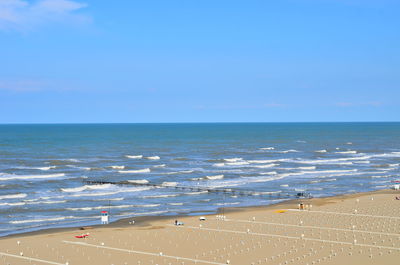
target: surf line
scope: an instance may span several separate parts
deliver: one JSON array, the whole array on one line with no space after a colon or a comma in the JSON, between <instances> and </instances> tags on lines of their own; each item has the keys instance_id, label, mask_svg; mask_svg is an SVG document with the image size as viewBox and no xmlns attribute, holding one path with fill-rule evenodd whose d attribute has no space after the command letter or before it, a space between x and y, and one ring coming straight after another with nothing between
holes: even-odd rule
<instances>
[{"instance_id":1,"label":"surf line","mask_svg":"<svg viewBox=\"0 0 400 265\"><path fill-rule=\"evenodd\" d=\"M365 244L359 243L355 243L340 241L328 240L313 238L308 238L297 236L289 236L273 234L260 233L231 230L220 229L208 228L200 227L186 226L182 226L176 229L184 229L182 228L189 229L220 232L231 233L250 235L261 236L271 237L282 238L292 239L308 241L315 241L319 242L336 244L343 245L351 245L365 247L376 248L381 249L400 250L400 248L386 246L374 245ZM175 225L166 225L168 226L175 227Z\"/></svg>"},{"instance_id":2,"label":"surf line","mask_svg":"<svg viewBox=\"0 0 400 265\"><path fill-rule=\"evenodd\" d=\"M66 263L61 263L50 261L34 258L28 257L17 255L1 252L0 251L0 256L7 256L15 258L24 259L26 260L39 262L44 263L56 265L66 265Z\"/></svg>"},{"instance_id":3,"label":"surf line","mask_svg":"<svg viewBox=\"0 0 400 265\"><path fill-rule=\"evenodd\" d=\"M225 263L221 263L203 260L187 258L183 257L174 256L166 255L159 253L160 254L155 253L139 251L131 250L112 247L108 247L99 245L90 244L82 242L64 241L61 242L68 244L73 244L83 246L107 249L124 252L140 254L154 256L168 258L180 260L193 261L193 262L210 264L219 265L226 265ZM66 264L61 264L64 265Z\"/></svg>"}]
</instances>

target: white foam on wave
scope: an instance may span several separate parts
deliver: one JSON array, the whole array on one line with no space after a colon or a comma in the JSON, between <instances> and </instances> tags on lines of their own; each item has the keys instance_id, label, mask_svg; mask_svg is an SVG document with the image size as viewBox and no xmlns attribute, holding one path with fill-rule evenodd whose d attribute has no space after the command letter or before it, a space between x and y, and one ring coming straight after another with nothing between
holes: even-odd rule
<instances>
[{"instance_id":1,"label":"white foam on wave","mask_svg":"<svg viewBox=\"0 0 400 265\"><path fill-rule=\"evenodd\" d=\"M56 166L49 166L45 167L16 167L19 169L29 169L40 170L45 171L56 168Z\"/></svg>"},{"instance_id":2,"label":"white foam on wave","mask_svg":"<svg viewBox=\"0 0 400 265\"><path fill-rule=\"evenodd\" d=\"M119 170L118 173L129 174L134 173L132 174L139 173L150 173L151 171L151 169L149 168L144 168L146 169L132 170Z\"/></svg>"},{"instance_id":3,"label":"white foam on wave","mask_svg":"<svg viewBox=\"0 0 400 265\"><path fill-rule=\"evenodd\" d=\"M178 185L178 183L176 182L164 182L163 181L162 186L169 187L174 187Z\"/></svg>"},{"instance_id":4,"label":"white foam on wave","mask_svg":"<svg viewBox=\"0 0 400 265\"><path fill-rule=\"evenodd\" d=\"M157 195L152 195L142 196L142 198L163 198L172 197L176 197L180 195L178 194L159 194Z\"/></svg>"},{"instance_id":5,"label":"white foam on wave","mask_svg":"<svg viewBox=\"0 0 400 265\"><path fill-rule=\"evenodd\" d=\"M25 193L19 193L15 194L10 194L2 195L0 196L0 200L5 199L15 199L24 198L28 195Z\"/></svg>"},{"instance_id":6,"label":"white foam on wave","mask_svg":"<svg viewBox=\"0 0 400 265\"><path fill-rule=\"evenodd\" d=\"M301 159L296 160L292 160L292 162L296 163L309 164L332 164L345 163L349 161L355 161L362 160L366 160L371 158L371 156L360 156L356 157L350 157L344 158L330 159L304 160L299 160Z\"/></svg>"},{"instance_id":7,"label":"white foam on wave","mask_svg":"<svg viewBox=\"0 0 400 265\"><path fill-rule=\"evenodd\" d=\"M94 190L103 189L107 189L113 186L112 184L100 184L98 185L86 185L78 187L72 188L61 188L61 191L71 193L77 192L81 192L87 190Z\"/></svg>"},{"instance_id":8,"label":"white foam on wave","mask_svg":"<svg viewBox=\"0 0 400 265\"><path fill-rule=\"evenodd\" d=\"M165 164L162 164L158 165L154 165L153 168L161 168L167 166Z\"/></svg>"},{"instance_id":9,"label":"white foam on wave","mask_svg":"<svg viewBox=\"0 0 400 265\"><path fill-rule=\"evenodd\" d=\"M158 160L161 158L158 156L148 156L150 157L146 157L146 159L153 160Z\"/></svg>"},{"instance_id":10,"label":"white foam on wave","mask_svg":"<svg viewBox=\"0 0 400 265\"><path fill-rule=\"evenodd\" d=\"M272 171L270 172L266 172L258 173L261 175L275 175L278 173L276 171Z\"/></svg>"},{"instance_id":11,"label":"white foam on wave","mask_svg":"<svg viewBox=\"0 0 400 265\"><path fill-rule=\"evenodd\" d=\"M248 163L253 164L265 164L270 163L283 162L292 161L289 159L271 159L269 160L247 160Z\"/></svg>"},{"instance_id":12,"label":"white foam on wave","mask_svg":"<svg viewBox=\"0 0 400 265\"><path fill-rule=\"evenodd\" d=\"M179 171L167 172L161 173L159 174L165 175L169 175L184 174L189 174L194 172L194 170L182 170L184 171Z\"/></svg>"},{"instance_id":13,"label":"white foam on wave","mask_svg":"<svg viewBox=\"0 0 400 265\"><path fill-rule=\"evenodd\" d=\"M139 159L143 158L143 155L125 155L126 158L135 159Z\"/></svg>"},{"instance_id":14,"label":"white foam on wave","mask_svg":"<svg viewBox=\"0 0 400 265\"><path fill-rule=\"evenodd\" d=\"M66 175L63 173L59 173L57 174L38 175L17 175L9 174L11 175L6 174L2 175L1 174L0 181L13 180L24 180L37 179L41 179L56 178L63 177Z\"/></svg>"},{"instance_id":15,"label":"white foam on wave","mask_svg":"<svg viewBox=\"0 0 400 265\"><path fill-rule=\"evenodd\" d=\"M78 219L79 217L70 216L66 216L64 217L53 217L51 218L35 219L22 220L16 221L11 221L8 223L13 224L18 224L33 223L44 222L59 221L69 219Z\"/></svg>"},{"instance_id":16,"label":"white foam on wave","mask_svg":"<svg viewBox=\"0 0 400 265\"><path fill-rule=\"evenodd\" d=\"M351 150L347 151L334 152L337 154L357 154L357 151Z\"/></svg>"},{"instance_id":17,"label":"white foam on wave","mask_svg":"<svg viewBox=\"0 0 400 265\"><path fill-rule=\"evenodd\" d=\"M185 204L183 203L167 203L170 205L175 206L179 206Z\"/></svg>"},{"instance_id":18,"label":"white foam on wave","mask_svg":"<svg viewBox=\"0 0 400 265\"><path fill-rule=\"evenodd\" d=\"M313 152L321 153L325 153L328 151L325 149L321 149L323 150L317 150Z\"/></svg>"},{"instance_id":19,"label":"white foam on wave","mask_svg":"<svg viewBox=\"0 0 400 265\"><path fill-rule=\"evenodd\" d=\"M110 168L115 169L125 169L125 166L112 165L114 166L109 166Z\"/></svg>"},{"instance_id":20,"label":"white foam on wave","mask_svg":"<svg viewBox=\"0 0 400 265\"><path fill-rule=\"evenodd\" d=\"M67 208L66 209L66 210L73 211L88 211L105 209L115 209L134 208L148 208L157 207L161 205L159 204L150 204L138 205L131 204L127 205L123 205L105 206L85 207Z\"/></svg>"},{"instance_id":21,"label":"white foam on wave","mask_svg":"<svg viewBox=\"0 0 400 265\"><path fill-rule=\"evenodd\" d=\"M272 147L262 147L264 148L259 148L259 150L273 150L276 148Z\"/></svg>"},{"instance_id":22,"label":"white foam on wave","mask_svg":"<svg viewBox=\"0 0 400 265\"><path fill-rule=\"evenodd\" d=\"M208 180L212 180L223 179L224 177L224 176L222 173L221 175L207 176L203 177Z\"/></svg>"},{"instance_id":23,"label":"white foam on wave","mask_svg":"<svg viewBox=\"0 0 400 265\"><path fill-rule=\"evenodd\" d=\"M264 165L257 165L252 167L259 168L269 168L274 167L280 165L278 164L268 164Z\"/></svg>"},{"instance_id":24,"label":"white foam on wave","mask_svg":"<svg viewBox=\"0 0 400 265\"><path fill-rule=\"evenodd\" d=\"M25 202L11 202L7 203L8 202L4 203L0 203L0 206L22 206L26 204Z\"/></svg>"},{"instance_id":25,"label":"white foam on wave","mask_svg":"<svg viewBox=\"0 0 400 265\"><path fill-rule=\"evenodd\" d=\"M278 153L288 153L299 152L299 151L292 149L289 150L277 151L275 152Z\"/></svg>"},{"instance_id":26,"label":"white foam on wave","mask_svg":"<svg viewBox=\"0 0 400 265\"><path fill-rule=\"evenodd\" d=\"M145 184L149 183L149 181L145 179L142 179L138 180L128 180L128 182L138 184Z\"/></svg>"},{"instance_id":27,"label":"white foam on wave","mask_svg":"<svg viewBox=\"0 0 400 265\"><path fill-rule=\"evenodd\" d=\"M230 166L237 166L246 165L250 164L246 161L238 161L236 162L228 162L224 164Z\"/></svg>"},{"instance_id":28,"label":"white foam on wave","mask_svg":"<svg viewBox=\"0 0 400 265\"><path fill-rule=\"evenodd\" d=\"M223 161L230 162L234 162L243 161L243 158L227 158L222 160L225 160Z\"/></svg>"},{"instance_id":29,"label":"white foam on wave","mask_svg":"<svg viewBox=\"0 0 400 265\"><path fill-rule=\"evenodd\" d=\"M92 197L107 196L122 193L130 193L144 191L152 189L152 187L134 187L136 188L131 188L121 189L119 188L112 191L106 192L102 192L90 193L84 192L76 194L70 195L73 197Z\"/></svg>"}]
</instances>

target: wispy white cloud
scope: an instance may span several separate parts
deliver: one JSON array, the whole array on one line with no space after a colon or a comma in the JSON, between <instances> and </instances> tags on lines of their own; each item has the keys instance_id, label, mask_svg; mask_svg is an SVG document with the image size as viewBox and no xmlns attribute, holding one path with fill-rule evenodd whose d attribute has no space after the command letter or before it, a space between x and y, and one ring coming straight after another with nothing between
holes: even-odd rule
<instances>
[{"instance_id":1,"label":"wispy white cloud","mask_svg":"<svg viewBox=\"0 0 400 265\"><path fill-rule=\"evenodd\" d=\"M88 5L81 2L69 0L38 0L34 1L22 0L0 0L0 30L17 30L21 31L32 30L34 27L48 23L57 23L78 24L90 22L91 20L89 16L81 13L80 11Z\"/></svg>"}]
</instances>

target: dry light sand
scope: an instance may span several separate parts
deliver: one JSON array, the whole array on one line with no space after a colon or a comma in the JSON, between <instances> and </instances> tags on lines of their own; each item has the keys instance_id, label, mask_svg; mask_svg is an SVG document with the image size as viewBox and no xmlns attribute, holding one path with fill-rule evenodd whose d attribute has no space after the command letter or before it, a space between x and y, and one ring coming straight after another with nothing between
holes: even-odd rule
<instances>
[{"instance_id":1,"label":"dry light sand","mask_svg":"<svg viewBox=\"0 0 400 265\"><path fill-rule=\"evenodd\" d=\"M29 264L110 265L139 264L143 265L166 264L232 264L236 265L265 264L338 264L342 265L353 264L400 265L400 200L395 200L395 196L400 196L399 192L385 190L376 192L301 201L306 205L311 204L312 209L298 210L298 201L292 201L271 206L234 209L227 209L222 213L206 216L206 221L200 221L198 216L178 217L179 221L185 222L183 226L173 226L175 218L136 218L135 225L129 225L129 220L123 220L110 226L97 226L85 231L78 228L46 231L0 238L0 264ZM91 235L85 239L78 239L74 236L87 232Z\"/></svg>"}]
</instances>

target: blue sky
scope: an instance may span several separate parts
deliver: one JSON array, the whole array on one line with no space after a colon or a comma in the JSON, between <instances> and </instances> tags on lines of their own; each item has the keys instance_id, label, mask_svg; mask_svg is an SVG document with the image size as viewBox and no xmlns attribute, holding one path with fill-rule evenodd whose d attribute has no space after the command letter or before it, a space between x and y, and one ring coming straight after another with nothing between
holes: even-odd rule
<instances>
[{"instance_id":1,"label":"blue sky","mask_svg":"<svg viewBox=\"0 0 400 265\"><path fill-rule=\"evenodd\" d=\"M128 1L56 0L0 0L0 123L151 122L213 122L362 121L399 121L400 107L400 2L393 0L305 0L254 1L217 0L185 1L164 0Z\"/></svg>"}]
</instances>

